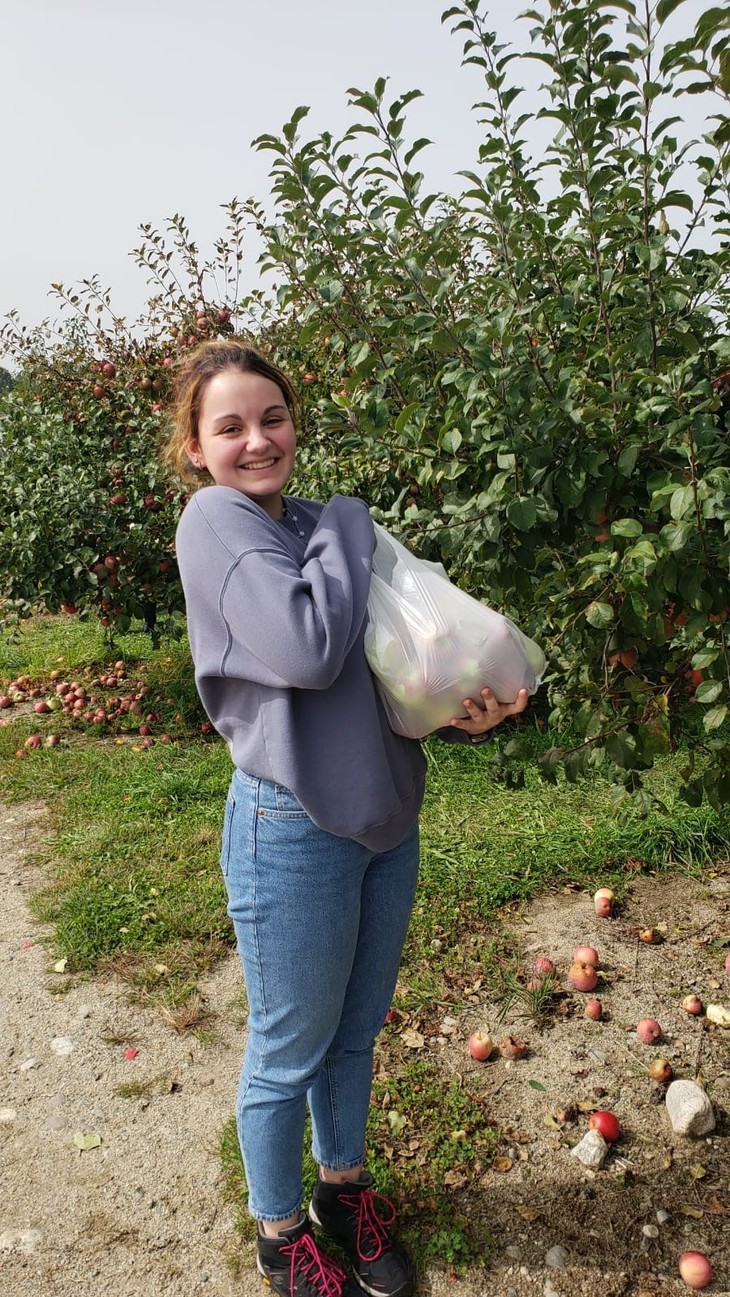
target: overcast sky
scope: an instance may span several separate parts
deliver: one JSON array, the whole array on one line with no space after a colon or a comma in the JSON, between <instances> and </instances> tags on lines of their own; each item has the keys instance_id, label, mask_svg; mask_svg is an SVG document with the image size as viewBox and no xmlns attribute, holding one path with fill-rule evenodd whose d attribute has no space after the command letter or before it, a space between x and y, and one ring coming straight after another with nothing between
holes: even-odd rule
<instances>
[{"instance_id":1,"label":"overcast sky","mask_svg":"<svg viewBox=\"0 0 730 1297\"><path fill-rule=\"evenodd\" d=\"M0 66L3 198L0 208L0 317L15 307L27 325L57 311L47 291L54 280L70 285L98 271L120 314L136 315L145 301L145 278L129 255L143 221L160 227L172 212L182 212L204 252L224 227L220 205L233 197L268 200L270 156L252 151L251 139L264 132L276 133L299 104L312 106L302 130L307 137L325 129L341 134L353 120L346 91L351 85L370 90L377 76L389 76L392 96L417 86L426 96L408 110L413 134L429 136L436 144L420 156L431 188L458 190L457 169L473 165L480 132L470 106L483 92L478 70L460 68L461 45L439 21L445 0L179 0L3 0ZM502 0L492 5L491 24L505 41L527 46L529 25L516 19L528 0ZM709 0L686 0L676 16L684 31L709 5ZM682 111L693 115L692 129L703 130L699 101L684 100ZM250 264L246 282L255 282L255 267Z\"/></svg>"}]
</instances>

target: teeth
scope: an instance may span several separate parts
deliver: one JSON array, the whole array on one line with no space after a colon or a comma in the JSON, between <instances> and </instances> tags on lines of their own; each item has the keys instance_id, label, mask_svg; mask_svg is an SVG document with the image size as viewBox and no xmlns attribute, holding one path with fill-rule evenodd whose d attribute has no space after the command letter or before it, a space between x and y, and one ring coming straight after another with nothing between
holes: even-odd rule
<instances>
[{"instance_id":1,"label":"teeth","mask_svg":"<svg viewBox=\"0 0 730 1297\"><path fill-rule=\"evenodd\" d=\"M276 458L271 458L264 461L245 464L241 466L244 469L256 470L272 466L276 463Z\"/></svg>"}]
</instances>

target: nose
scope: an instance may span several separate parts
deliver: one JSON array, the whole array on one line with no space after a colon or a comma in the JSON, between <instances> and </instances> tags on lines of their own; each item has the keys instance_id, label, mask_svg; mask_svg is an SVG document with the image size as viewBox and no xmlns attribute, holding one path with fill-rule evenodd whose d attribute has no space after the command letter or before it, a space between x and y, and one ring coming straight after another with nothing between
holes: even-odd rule
<instances>
[{"instance_id":1,"label":"nose","mask_svg":"<svg viewBox=\"0 0 730 1297\"><path fill-rule=\"evenodd\" d=\"M248 451L256 450L270 447L270 441L265 428L258 423L252 423L247 430L246 443L246 447Z\"/></svg>"}]
</instances>

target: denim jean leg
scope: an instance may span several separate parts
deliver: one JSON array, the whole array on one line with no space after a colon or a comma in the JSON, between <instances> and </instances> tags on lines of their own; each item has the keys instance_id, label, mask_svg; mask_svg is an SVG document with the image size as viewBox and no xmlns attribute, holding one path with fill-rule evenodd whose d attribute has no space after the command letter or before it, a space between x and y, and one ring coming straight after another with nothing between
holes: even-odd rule
<instances>
[{"instance_id":1,"label":"denim jean leg","mask_svg":"<svg viewBox=\"0 0 730 1297\"><path fill-rule=\"evenodd\" d=\"M222 859L232 917L242 959L249 1003L249 1036L239 1089L237 1119L249 1191L249 1210L260 1220L280 1220L296 1212L302 1200L302 1148L307 1090L313 1087L337 1032L358 947L363 883L373 855L357 843L324 832L315 826L290 793L276 785L236 772L227 804ZM347 1097L347 1113L357 1113L351 1124L360 1133L369 1098L370 1055L352 1073L353 1086ZM346 1130L341 1141L344 1150L355 1147ZM353 1165L361 1154L362 1135L358 1133Z\"/></svg>"},{"instance_id":2,"label":"denim jean leg","mask_svg":"<svg viewBox=\"0 0 730 1297\"><path fill-rule=\"evenodd\" d=\"M339 1024L323 1064L310 1088L308 1097L312 1118L312 1153L319 1165L331 1169L345 1169L359 1165L365 1157L365 1134L370 1100L374 1043L392 1000L417 883L419 856L418 828L394 849L373 856L365 872L360 893L360 921L355 955Z\"/></svg>"}]
</instances>

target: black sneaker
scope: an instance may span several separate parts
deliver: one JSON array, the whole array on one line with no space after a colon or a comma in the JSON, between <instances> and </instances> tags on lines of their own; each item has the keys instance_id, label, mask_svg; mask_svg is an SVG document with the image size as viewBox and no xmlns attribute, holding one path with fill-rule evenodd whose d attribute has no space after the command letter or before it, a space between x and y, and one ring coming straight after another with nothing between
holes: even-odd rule
<instances>
[{"instance_id":1,"label":"black sneaker","mask_svg":"<svg viewBox=\"0 0 730 1297\"><path fill-rule=\"evenodd\" d=\"M257 1251L257 1268L267 1284L283 1297L360 1297L357 1288L348 1280L344 1271L329 1257L320 1251L313 1236L309 1219L305 1216L298 1224L280 1232L276 1238L270 1238L258 1230Z\"/></svg>"},{"instance_id":2,"label":"black sneaker","mask_svg":"<svg viewBox=\"0 0 730 1297\"><path fill-rule=\"evenodd\" d=\"M351 1262L357 1283L372 1297L410 1297L414 1288L414 1275L411 1262L405 1250L390 1234L389 1227L395 1220L396 1210L389 1200L373 1191L373 1179L369 1173L363 1172L359 1181L334 1184L318 1179L309 1209L310 1218L341 1248Z\"/></svg>"}]
</instances>

